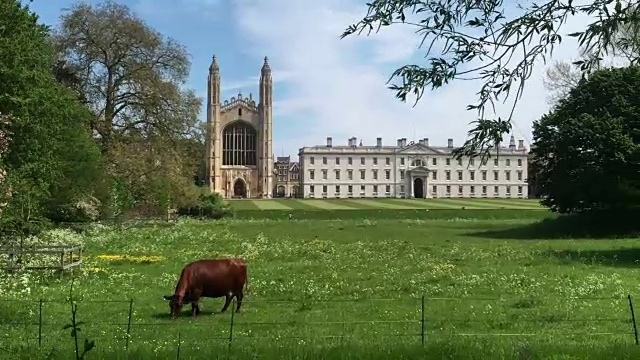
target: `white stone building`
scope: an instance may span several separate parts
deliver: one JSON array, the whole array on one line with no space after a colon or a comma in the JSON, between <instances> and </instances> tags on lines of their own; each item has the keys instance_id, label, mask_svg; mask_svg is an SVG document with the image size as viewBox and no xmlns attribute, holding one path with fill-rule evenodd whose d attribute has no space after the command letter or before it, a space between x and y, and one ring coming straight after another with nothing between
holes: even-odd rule
<instances>
[{"instance_id":1,"label":"white stone building","mask_svg":"<svg viewBox=\"0 0 640 360\"><path fill-rule=\"evenodd\" d=\"M348 140L348 146L333 146L331 137L327 138L326 146L303 147L299 151L300 179L300 190L304 198L373 198L377 197L420 198L526 198L528 193L527 176L527 157L528 151L524 146L524 141L520 140L517 148L513 135L508 147L501 147L497 158L494 151L491 158L482 164L480 158L463 158L457 161L452 157L453 139L449 139L446 147L430 146L427 138L421 140L417 143L411 142L407 144L406 138L398 139L396 146L384 146L381 138L377 138L377 144L373 146L364 146L354 137Z\"/></svg>"}]
</instances>

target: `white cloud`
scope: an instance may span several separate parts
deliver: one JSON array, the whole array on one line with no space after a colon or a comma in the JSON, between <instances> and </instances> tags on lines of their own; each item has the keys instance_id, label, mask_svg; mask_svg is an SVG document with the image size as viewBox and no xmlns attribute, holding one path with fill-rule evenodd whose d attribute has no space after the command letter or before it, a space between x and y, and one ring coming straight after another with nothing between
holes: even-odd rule
<instances>
[{"instance_id":1,"label":"white cloud","mask_svg":"<svg viewBox=\"0 0 640 360\"><path fill-rule=\"evenodd\" d=\"M227 82L223 81L221 83L221 90L222 92L242 90L248 88L253 89L257 87L259 83L260 79L260 75L253 75L255 76L250 76L242 80L236 81ZM273 84L276 84L280 82L285 82L289 80L292 76L292 74L287 72L281 71L272 71Z\"/></svg>"},{"instance_id":2,"label":"white cloud","mask_svg":"<svg viewBox=\"0 0 640 360\"><path fill-rule=\"evenodd\" d=\"M354 35L340 41L339 36L347 26L364 16L366 9L363 1L352 2L345 0L239 0L234 3L234 12L241 36L252 42L251 46L256 55L268 54L272 68L287 74L287 96L275 94L274 127L280 127L278 116L292 116L305 124L306 132L292 139L275 139L278 154L282 146L287 154L295 155L299 147L325 143L325 136L332 136L335 144L346 144L347 138L355 136L366 144L375 143L375 137L383 137L384 144L394 144L397 138L404 137L409 139L429 137L431 144L445 145L448 138L454 138L454 144L460 144L465 140L469 125L476 117L475 112L465 110L466 105L476 101L481 83L458 81L432 92L427 92L415 108L412 103L402 103L394 97L394 92L387 88L386 82L399 61L409 63L421 39L410 26L393 26L369 37ZM548 109L545 90L542 83L544 68L540 63L528 83L516 113L514 132L517 138L531 139L531 123ZM577 56L576 43L565 36L562 46L555 50L553 59L566 60ZM562 32L566 34L584 27L585 19L569 19ZM499 109L499 116L508 116L508 106Z\"/></svg>"}]
</instances>

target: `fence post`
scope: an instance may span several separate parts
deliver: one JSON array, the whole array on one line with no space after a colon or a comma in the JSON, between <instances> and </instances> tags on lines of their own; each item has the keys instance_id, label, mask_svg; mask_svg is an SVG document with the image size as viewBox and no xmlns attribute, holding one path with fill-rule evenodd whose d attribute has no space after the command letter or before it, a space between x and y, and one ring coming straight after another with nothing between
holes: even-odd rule
<instances>
[{"instance_id":1,"label":"fence post","mask_svg":"<svg viewBox=\"0 0 640 360\"><path fill-rule=\"evenodd\" d=\"M178 341L177 350L176 359L179 360L180 358L181 339L181 332L178 332Z\"/></svg>"},{"instance_id":2,"label":"fence post","mask_svg":"<svg viewBox=\"0 0 640 360\"><path fill-rule=\"evenodd\" d=\"M639 346L638 332L635 317L632 299L630 293L628 296L628 300L630 309L633 326L635 338L635 344Z\"/></svg>"},{"instance_id":3,"label":"fence post","mask_svg":"<svg viewBox=\"0 0 640 360\"><path fill-rule=\"evenodd\" d=\"M231 316L230 320L229 339L229 349L231 349L233 336L234 318L235 311L236 305L236 300L234 299L232 303Z\"/></svg>"},{"instance_id":4,"label":"fence post","mask_svg":"<svg viewBox=\"0 0 640 360\"><path fill-rule=\"evenodd\" d=\"M421 342L422 346L424 346L425 340L425 297L426 296L422 295L421 308Z\"/></svg>"},{"instance_id":5,"label":"fence post","mask_svg":"<svg viewBox=\"0 0 640 360\"><path fill-rule=\"evenodd\" d=\"M128 321L126 335L126 341L125 350L128 350L130 341L130 332L132 319L133 299L132 297L130 300L129 306Z\"/></svg>"},{"instance_id":6,"label":"fence post","mask_svg":"<svg viewBox=\"0 0 640 360\"><path fill-rule=\"evenodd\" d=\"M42 325L43 307L43 299L40 299L39 302L39 314L38 333L38 345L41 346L42 340L42 329L43 323Z\"/></svg>"}]
</instances>

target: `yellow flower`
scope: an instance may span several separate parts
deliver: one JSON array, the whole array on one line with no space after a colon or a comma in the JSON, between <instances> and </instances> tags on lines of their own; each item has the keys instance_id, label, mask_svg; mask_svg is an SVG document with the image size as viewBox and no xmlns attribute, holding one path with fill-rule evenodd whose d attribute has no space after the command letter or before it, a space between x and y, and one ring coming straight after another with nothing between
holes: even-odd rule
<instances>
[{"instance_id":1,"label":"yellow flower","mask_svg":"<svg viewBox=\"0 0 640 360\"><path fill-rule=\"evenodd\" d=\"M101 260L112 261L127 261L135 263L153 263L161 261L166 258L159 256L140 256L118 255L98 255L97 258Z\"/></svg>"},{"instance_id":2,"label":"yellow flower","mask_svg":"<svg viewBox=\"0 0 640 360\"><path fill-rule=\"evenodd\" d=\"M124 256L120 255L98 255L97 258L101 260L113 261L122 260L124 259Z\"/></svg>"}]
</instances>

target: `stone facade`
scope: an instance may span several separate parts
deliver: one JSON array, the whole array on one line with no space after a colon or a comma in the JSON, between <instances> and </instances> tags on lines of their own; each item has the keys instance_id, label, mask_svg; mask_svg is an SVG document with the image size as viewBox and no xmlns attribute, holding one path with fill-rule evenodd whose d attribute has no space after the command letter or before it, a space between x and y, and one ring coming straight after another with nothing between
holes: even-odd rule
<instances>
[{"instance_id":1,"label":"stone facade","mask_svg":"<svg viewBox=\"0 0 640 360\"><path fill-rule=\"evenodd\" d=\"M524 140L520 140L517 146L513 135L508 146L500 146L498 158L493 150L492 157L483 162L478 158L462 158L458 160L453 158L453 139L449 139L447 146L431 146L427 138L407 144L406 138L398 139L396 146L384 146L380 137L375 146L364 146L352 137L346 146L334 146L330 137L325 146L302 147L299 152L300 186L302 196L306 198L367 198L386 197L409 198L522 198L528 197L528 152L524 145Z\"/></svg>"},{"instance_id":2,"label":"stone facade","mask_svg":"<svg viewBox=\"0 0 640 360\"><path fill-rule=\"evenodd\" d=\"M266 57L263 64L259 84L259 100L257 104L251 94L245 98L241 94L221 102L220 70L214 55L209 71L207 106L207 136L206 151L207 173L206 180L211 192L219 193L226 198L272 198L273 180L272 123L272 83L271 70Z\"/></svg>"},{"instance_id":3,"label":"stone facade","mask_svg":"<svg viewBox=\"0 0 640 360\"><path fill-rule=\"evenodd\" d=\"M286 157L278 157L274 165L274 176L276 177L275 186L273 190L274 197L284 198L285 197L301 197L301 194L299 190L300 178L299 166L298 162L292 162L289 155Z\"/></svg>"}]
</instances>

